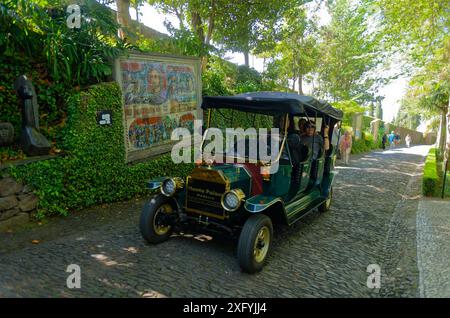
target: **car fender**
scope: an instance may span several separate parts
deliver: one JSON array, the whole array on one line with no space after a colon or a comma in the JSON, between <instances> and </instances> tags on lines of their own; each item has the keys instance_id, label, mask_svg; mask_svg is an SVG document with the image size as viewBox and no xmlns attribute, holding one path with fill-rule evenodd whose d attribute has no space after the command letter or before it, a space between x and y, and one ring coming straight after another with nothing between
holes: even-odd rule
<instances>
[{"instance_id":1,"label":"car fender","mask_svg":"<svg viewBox=\"0 0 450 318\"><path fill-rule=\"evenodd\" d=\"M161 185L164 180L168 178L166 177L159 177L148 181L147 184L147 188L151 190L154 190L160 188Z\"/></svg>"},{"instance_id":2,"label":"car fender","mask_svg":"<svg viewBox=\"0 0 450 318\"><path fill-rule=\"evenodd\" d=\"M260 213L264 213L271 218L274 223L280 223L287 224L287 219L286 212L284 206L284 201L280 197L272 196L261 195L257 195L245 200L244 207L246 211L253 214Z\"/></svg>"},{"instance_id":3,"label":"car fender","mask_svg":"<svg viewBox=\"0 0 450 318\"><path fill-rule=\"evenodd\" d=\"M158 194L153 195L148 202L149 203L154 203L157 197L160 196L164 197L167 201L171 203L175 209L179 212L183 209L182 208L180 204L177 199L177 197L167 197L160 193L156 193Z\"/></svg>"}]
</instances>

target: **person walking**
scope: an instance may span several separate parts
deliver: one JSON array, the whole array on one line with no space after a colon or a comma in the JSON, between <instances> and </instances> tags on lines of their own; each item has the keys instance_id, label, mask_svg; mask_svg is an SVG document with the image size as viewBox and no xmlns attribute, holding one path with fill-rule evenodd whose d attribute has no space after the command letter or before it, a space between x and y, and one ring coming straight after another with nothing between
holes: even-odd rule
<instances>
[{"instance_id":1,"label":"person walking","mask_svg":"<svg viewBox=\"0 0 450 318\"><path fill-rule=\"evenodd\" d=\"M407 147L409 148L411 144L412 139L410 135L408 133L407 136L405 138L405 142Z\"/></svg>"},{"instance_id":2,"label":"person walking","mask_svg":"<svg viewBox=\"0 0 450 318\"><path fill-rule=\"evenodd\" d=\"M344 134L340 141L339 147L341 155L345 165L348 165L352 146L352 137L348 130Z\"/></svg>"},{"instance_id":3,"label":"person walking","mask_svg":"<svg viewBox=\"0 0 450 318\"><path fill-rule=\"evenodd\" d=\"M384 132L382 138L382 149L385 150L386 148L387 138L388 140L386 132Z\"/></svg>"},{"instance_id":4,"label":"person walking","mask_svg":"<svg viewBox=\"0 0 450 318\"><path fill-rule=\"evenodd\" d=\"M389 133L388 139L390 147L390 149L393 148L395 148L395 134L393 130L390 135Z\"/></svg>"}]
</instances>

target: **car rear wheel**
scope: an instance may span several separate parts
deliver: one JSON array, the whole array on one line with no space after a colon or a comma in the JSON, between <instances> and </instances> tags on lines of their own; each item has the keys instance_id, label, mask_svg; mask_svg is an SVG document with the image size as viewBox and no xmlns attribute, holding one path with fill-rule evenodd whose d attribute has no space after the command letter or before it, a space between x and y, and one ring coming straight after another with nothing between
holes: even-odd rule
<instances>
[{"instance_id":1,"label":"car rear wheel","mask_svg":"<svg viewBox=\"0 0 450 318\"><path fill-rule=\"evenodd\" d=\"M175 213L174 208L168 198L161 195L157 195L144 205L140 218L140 230L143 237L150 243L159 243L168 239L172 233L172 227L170 223L170 214Z\"/></svg>"},{"instance_id":2,"label":"car rear wheel","mask_svg":"<svg viewBox=\"0 0 450 318\"><path fill-rule=\"evenodd\" d=\"M240 235L238 244L237 253L238 262L243 271L250 273L261 271L264 266L271 247L273 235L273 226L270 218L262 214L258 214L250 217L245 223Z\"/></svg>"},{"instance_id":3,"label":"car rear wheel","mask_svg":"<svg viewBox=\"0 0 450 318\"><path fill-rule=\"evenodd\" d=\"M331 187L329 191L329 192L327 200L322 203L318 208L319 211L322 212L326 212L330 210L332 201L333 191L333 187Z\"/></svg>"}]
</instances>

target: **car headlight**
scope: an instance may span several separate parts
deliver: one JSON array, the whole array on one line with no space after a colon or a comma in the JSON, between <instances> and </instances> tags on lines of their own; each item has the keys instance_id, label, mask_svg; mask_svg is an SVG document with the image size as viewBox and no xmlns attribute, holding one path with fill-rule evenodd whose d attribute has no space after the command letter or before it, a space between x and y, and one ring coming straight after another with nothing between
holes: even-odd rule
<instances>
[{"instance_id":1,"label":"car headlight","mask_svg":"<svg viewBox=\"0 0 450 318\"><path fill-rule=\"evenodd\" d=\"M230 191L225 193L222 197L221 203L223 208L227 211L232 212L237 210L240 206L242 201L245 197L245 196L244 192L240 189L234 189Z\"/></svg>"},{"instance_id":2,"label":"car headlight","mask_svg":"<svg viewBox=\"0 0 450 318\"><path fill-rule=\"evenodd\" d=\"M176 192L178 188L182 188L183 187L183 183L182 179L178 178L168 178L163 181L161 187L161 193L164 195L169 197L174 195Z\"/></svg>"}]
</instances>

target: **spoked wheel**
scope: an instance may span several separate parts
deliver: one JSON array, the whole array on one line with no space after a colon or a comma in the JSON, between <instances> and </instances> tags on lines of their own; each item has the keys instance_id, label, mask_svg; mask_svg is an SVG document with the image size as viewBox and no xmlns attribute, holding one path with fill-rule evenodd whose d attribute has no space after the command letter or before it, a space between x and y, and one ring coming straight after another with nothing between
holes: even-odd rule
<instances>
[{"instance_id":1,"label":"spoked wheel","mask_svg":"<svg viewBox=\"0 0 450 318\"><path fill-rule=\"evenodd\" d=\"M269 247L270 241L270 232L268 227L264 225L259 231L257 235L257 237L254 244L254 255L256 262L260 263L264 261L267 255Z\"/></svg>"},{"instance_id":2,"label":"spoked wheel","mask_svg":"<svg viewBox=\"0 0 450 318\"><path fill-rule=\"evenodd\" d=\"M322 212L326 212L330 210L332 201L333 191L333 187L331 187L329 191L329 193L326 201L321 204L318 208L319 211Z\"/></svg>"},{"instance_id":3,"label":"spoked wheel","mask_svg":"<svg viewBox=\"0 0 450 318\"><path fill-rule=\"evenodd\" d=\"M270 218L262 214L258 214L250 217L245 223L239 238L237 253L238 261L240 266L245 272L252 273L260 271L264 266L271 247L273 235L273 227Z\"/></svg>"},{"instance_id":4,"label":"spoked wheel","mask_svg":"<svg viewBox=\"0 0 450 318\"><path fill-rule=\"evenodd\" d=\"M158 195L149 202L145 204L140 217L140 230L143 237L150 243L159 243L168 239L172 233L172 226L170 220L171 214L175 213L174 209L169 200L169 199L161 195Z\"/></svg>"}]
</instances>

